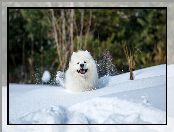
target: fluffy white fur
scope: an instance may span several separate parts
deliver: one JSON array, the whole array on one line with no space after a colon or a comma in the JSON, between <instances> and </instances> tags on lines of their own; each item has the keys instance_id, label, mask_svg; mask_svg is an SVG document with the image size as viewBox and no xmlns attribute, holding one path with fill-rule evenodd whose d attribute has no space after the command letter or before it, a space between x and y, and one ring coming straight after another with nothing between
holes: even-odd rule
<instances>
[{"instance_id":1,"label":"fluffy white fur","mask_svg":"<svg viewBox=\"0 0 174 132\"><path fill-rule=\"evenodd\" d=\"M87 50L86 51L82 51L74 52L73 53L71 57L71 59L69 63L69 67L65 74L65 88L68 90L78 92L93 90L97 88L98 82L98 76L96 64L93 58ZM81 65L83 65L83 69L81 67ZM81 72L80 69L82 69L82 70Z\"/></svg>"}]
</instances>

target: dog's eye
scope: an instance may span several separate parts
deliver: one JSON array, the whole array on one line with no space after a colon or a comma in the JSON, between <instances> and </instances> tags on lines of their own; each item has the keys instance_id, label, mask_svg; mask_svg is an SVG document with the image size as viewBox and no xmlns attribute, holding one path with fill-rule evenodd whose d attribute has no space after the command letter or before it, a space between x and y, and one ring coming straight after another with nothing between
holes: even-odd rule
<instances>
[{"instance_id":1,"label":"dog's eye","mask_svg":"<svg viewBox=\"0 0 174 132\"><path fill-rule=\"evenodd\" d=\"M76 63L79 64L79 63L80 62Z\"/></svg>"},{"instance_id":2,"label":"dog's eye","mask_svg":"<svg viewBox=\"0 0 174 132\"><path fill-rule=\"evenodd\" d=\"M86 63L86 61L83 62Z\"/></svg>"}]
</instances>

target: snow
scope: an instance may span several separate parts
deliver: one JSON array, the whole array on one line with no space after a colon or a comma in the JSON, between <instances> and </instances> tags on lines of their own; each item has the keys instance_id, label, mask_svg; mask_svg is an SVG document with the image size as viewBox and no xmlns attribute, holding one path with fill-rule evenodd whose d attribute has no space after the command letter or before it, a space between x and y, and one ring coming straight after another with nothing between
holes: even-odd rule
<instances>
[{"instance_id":1,"label":"snow","mask_svg":"<svg viewBox=\"0 0 174 132\"><path fill-rule=\"evenodd\" d=\"M79 93L67 92L64 88L55 86L45 85L26 85L10 84L9 89L10 90L9 111L10 123L14 123L44 124L72 124L76 123L83 124L109 124L107 123L114 124L140 124L166 124L166 65L159 65L135 71L135 80L129 80L129 73L119 75L110 77L106 76L100 79L100 89ZM158 132L173 131L174 129L172 124L168 123L168 127L156 126L158 127L144 126L133 126L135 127L128 126L124 127L120 126L80 126L76 127L72 126L47 126L49 127L42 126L42 128L39 126L27 126L29 131L66 131L68 132L73 131L79 131L84 129L88 132L89 131L105 131L109 129L111 131L125 132L128 130L131 132L145 131L154 132ZM24 131L24 127L11 127L3 126L4 131L13 132L20 132ZM174 65L170 65L168 69L171 71L168 75L170 80L174 79ZM174 122L174 118L168 117L168 122ZM5 87L3 87L3 93L7 94L6 93ZM172 85L168 87L173 87L173 83ZM2 99L5 100L6 96ZM2 118L6 121L5 117Z\"/></svg>"},{"instance_id":2,"label":"snow","mask_svg":"<svg viewBox=\"0 0 174 132\"><path fill-rule=\"evenodd\" d=\"M61 86L64 87L64 75L65 77L64 72L58 71L56 75L56 83Z\"/></svg>"},{"instance_id":3,"label":"snow","mask_svg":"<svg viewBox=\"0 0 174 132\"><path fill-rule=\"evenodd\" d=\"M141 104L132 103L132 102L124 100L121 100L115 97L110 98L106 97L99 97L92 99L92 100L77 104L71 107L70 109L74 111L79 113L83 113L89 120L91 124L103 124L107 123L111 124L115 124L120 123L118 124L129 123L136 123L134 124L143 123L165 123L165 112L159 110L152 107L147 107Z\"/></svg>"},{"instance_id":4,"label":"snow","mask_svg":"<svg viewBox=\"0 0 174 132\"><path fill-rule=\"evenodd\" d=\"M44 71L42 78L42 82L45 83L49 82L51 78L50 72L46 70L47 71Z\"/></svg>"},{"instance_id":5,"label":"snow","mask_svg":"<svg viewBox=\"0 0 174 132\"><path fill-rule=\"evenodd\" d=\"M39 123L44 124L46 123L51 124L69 123L100 124L110 122L114 124L121 123L144 123L161 124L165 124L165 114L166 116L165 110L166 106L165 101L166 97L166 93L165 89L166 85L166 65L160 65L135 71L135 81L129 80L129 73L127 73L115 76L105 76L100 79L100 89L79 93L75 93L66 91L63 87L44 85L25 85L11 84L9 85L10 97L9 101L10 109L9 111L10 123L31 124ZM58 73L56 77L61 77L62 73ZM158 94L154 93L158 92Z\"/></svg>"},{"instance_id":6,"label":"snow","mask_svg":"<svg viewBox=\"0 0 174 132\"><path fill-rule=\"evenodd\" d=\"M33 124L68 124L68 123L72 124L76 123L77 124L102 124L109 123L114 124L121 123L119 124L126 123L156 123L165 124L165 112L162 111L158 109L151 107L146 107L148 106L142 104L138 104L116 98L97 97L89 101L84 101L86 102L76 104L68 108L60 106L54 106L36 111L37 112L32 112L16 120L14 123L23 124L28 124L26 123ZM125 108L126 105L126 110Z\"/></svg>"}]
</instances>

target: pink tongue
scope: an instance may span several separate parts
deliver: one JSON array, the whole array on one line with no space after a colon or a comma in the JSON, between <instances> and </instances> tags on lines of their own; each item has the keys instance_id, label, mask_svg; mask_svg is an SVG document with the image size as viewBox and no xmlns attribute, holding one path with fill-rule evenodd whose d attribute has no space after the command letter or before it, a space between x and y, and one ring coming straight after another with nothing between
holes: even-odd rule
<instances>
[{"instance_id":1,"label":"pink tongue","mask_svg":"<svg viewBox=\"0 0 174 132\"><path fill-rule=\"evenodd\" d=\"M86 71L81 69L80 72L82 74L86 73L84 72Z\"/></svg>"}]
</instances>

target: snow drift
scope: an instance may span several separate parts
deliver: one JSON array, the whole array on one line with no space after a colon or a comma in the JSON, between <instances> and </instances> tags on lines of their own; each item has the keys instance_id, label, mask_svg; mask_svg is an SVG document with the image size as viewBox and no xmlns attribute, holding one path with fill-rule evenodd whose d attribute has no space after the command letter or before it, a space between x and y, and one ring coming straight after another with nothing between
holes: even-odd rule
<instances>
[{"instance_id":1,"label":"snow drift","mask_svg":"<svg viewBox=\"0 0 174 132\"><path fill-rule=\"evenodd\" d=\"M113 76L108 77L106 76L100 79L100 89L79 93L72 93L67 91L61 87L45 85L27 85L9 84L9 96L9 111L10 123L15 124L15 123L24 124L109 124L165 124L166 122L166 65L160 65L135 71L135 80L131 81L129 79L129 73Z\"/></svg>"},{"instance_id":2,"label":"snow drift","mask_svg":"<svg viewBox=\"0 0 174 132\"><path fill-rule=\"evenodd\" d=\"M53 106L49 108L36 111L28 114L23 117L22 117L15 121L15 123L22 124L54 124L69 124L67 123L74 124L103 124L107 123L112 124L118 124L127 123L136 124L140 123L142 124L157 123L164 124L165 122L165 112L161 111L158 109L151 107L147 107L146 105L133 103L125 100L121 100L115 97L114 98L98 97L88 101L86 101L82 103L79 103L70 107L71 108L67 108L60 106Z\"/></svg>"}]
</instances>

